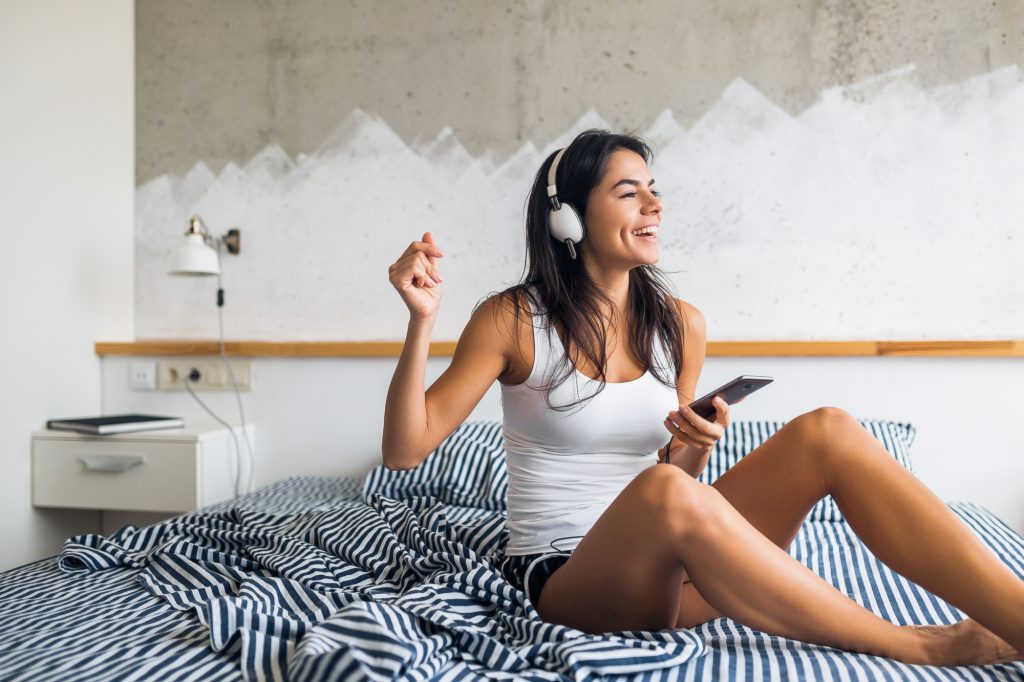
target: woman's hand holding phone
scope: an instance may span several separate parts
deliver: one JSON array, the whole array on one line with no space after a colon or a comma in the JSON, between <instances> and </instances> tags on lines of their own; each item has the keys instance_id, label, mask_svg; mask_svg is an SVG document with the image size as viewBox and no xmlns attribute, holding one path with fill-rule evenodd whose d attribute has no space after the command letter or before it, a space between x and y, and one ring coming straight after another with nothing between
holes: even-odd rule
<instances>
[{"instance_id":1,"label":"woman's hand holding phone","mask_svg":"<svg viewBox=\"0 0 1024 682\"><path fill-rule=\"evenodd\" d=\"M714 421L710 421L699 415L689 405L680 405L679 409L671 411L665 421L666 429L681 442L699 449L711 449L724 434L725 428L729 423L729 405L719 396L715 396L711 402L716 412Z\"/></svg>"},{"instance_id":2,"label":"woman's hand holding phone","mask_svg":"<svg viewBox=\"0 0 1024 682\"><path fill-rule=\"evenodd\" d=\"M767 385L773 381L772 377L741 375L686 406L680 405L678 410L670 412L664 426L680 441L698 448L710 448L720 439L729 423L729 405L740 402L753 392Z\"/></svg>"},{"instance_id":3,"label":"woman's hand holding phone","mask_svg":"<svg viewBox=\"0 0 1024 682\"><path fill-rule=\"evenodd\" d=\"M437 268L437 260L445 255L436 245L430 231L423 234L423 241L413 241L399 259L389 267L389 279L400 295L414 318L423 319L435 316L439 308L442 292L440 284L444 281Z\"/></svg>"}]
</instances>

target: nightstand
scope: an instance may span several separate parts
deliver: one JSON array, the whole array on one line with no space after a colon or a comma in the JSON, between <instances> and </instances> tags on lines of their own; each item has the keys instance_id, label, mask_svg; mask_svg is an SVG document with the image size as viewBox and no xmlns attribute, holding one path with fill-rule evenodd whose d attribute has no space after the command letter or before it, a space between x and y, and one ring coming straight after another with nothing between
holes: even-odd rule
<instances>
[{"instance_id":1,"label":"nightstand","mask_svg":"<svg viewBox=\"0 0 1024 682\"><path fill-rule=\"evenodd\" d=\"M232 497L235 466L234 446L228 429L218 425L95 436L66 431L43 430L32 433L32 504L37 507L48 507L176 513L191 511ZM245 445L241 427L235 429L242 452L243 490L248 469ZM248 439L255 444L255 427L247 424Z\"/></svg>"}]
</instances>

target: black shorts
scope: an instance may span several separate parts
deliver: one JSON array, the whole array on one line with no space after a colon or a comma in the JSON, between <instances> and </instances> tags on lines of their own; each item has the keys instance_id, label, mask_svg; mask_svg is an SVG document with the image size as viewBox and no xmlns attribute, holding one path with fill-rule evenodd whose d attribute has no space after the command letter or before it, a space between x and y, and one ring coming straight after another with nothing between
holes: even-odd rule
<instances>
[{"instance_id":1,"label":"black shorts","mask_svg":"<svg viewBox=\"0 0 1024 682\"><path fill-rule=\"evenodd\" d=\"M524 591L528 599L536 606L545 583L551 575L569 559L571 552L545 552L536 554L505 556L500 566L500 570L508 582L518 589Z\"/></svg>"}]
</instances>

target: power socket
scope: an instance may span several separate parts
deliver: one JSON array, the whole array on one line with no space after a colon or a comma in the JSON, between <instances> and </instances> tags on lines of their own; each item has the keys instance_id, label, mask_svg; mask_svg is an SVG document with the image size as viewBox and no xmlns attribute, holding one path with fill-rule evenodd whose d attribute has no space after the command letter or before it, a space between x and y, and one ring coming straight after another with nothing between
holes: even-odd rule
<instances>
[{"instance_id":1,"label":"power socket","mask_svg":"<svg viewBox=\"0 0 1024 682\"><path fill-rule=\"evenodd\" d=\"M158 363L158 386L160 390L184 390L188 377L194 373L198 373L198 378L188 383L193 390L234 390L228 371L222 360L178 360ZM252 391L252 367L250 361L229 361L239 391Z\"/></svg>"},{"instance_id":2,"label":"power socket","mask_svg":"<svg viewBox=\"0 0 1024 682\"><path fill-rule=\"evenodd\" d=\"M157 385L157 367L156 362L148 361L134 361L129 363L129 370L128 381L130 389L139 390L155 390Z\"/></svg>"}]
</instances>

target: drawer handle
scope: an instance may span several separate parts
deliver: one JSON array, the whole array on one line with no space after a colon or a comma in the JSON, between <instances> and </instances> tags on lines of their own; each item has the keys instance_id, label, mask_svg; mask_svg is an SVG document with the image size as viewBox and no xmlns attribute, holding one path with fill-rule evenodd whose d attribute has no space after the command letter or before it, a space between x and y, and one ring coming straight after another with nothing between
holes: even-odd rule
<instances>
[{"instance_id":1,"label":"drawer handle","mask_svg":"<svg viewBox=\"0 0 1024 682\"><path fill-rule=\"evenodd\" d=\"M85 464L86 469L93 471L97 471L115 473L121 473L137 465L145 464L146 460L146 456L101 455L103 454L86 454L78 456L78 459Z\"/></svg>"}]
</instances>

